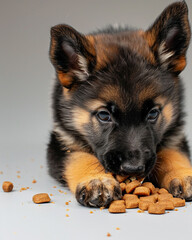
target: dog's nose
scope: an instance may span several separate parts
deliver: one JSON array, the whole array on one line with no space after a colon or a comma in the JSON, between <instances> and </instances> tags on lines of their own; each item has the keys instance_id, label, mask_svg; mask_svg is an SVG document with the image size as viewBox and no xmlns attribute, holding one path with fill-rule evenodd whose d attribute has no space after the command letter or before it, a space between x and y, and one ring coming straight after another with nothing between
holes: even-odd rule
<instances>
[{"instance_id":1,"label":"dog's nose","mask_svg":"<svg viewBox=\"0 0 192 240\"><path fill-rule=\"evenodd\" d=\"M129 162L125 162L121 164L120 169L122 172L129 174L131 173L131 174L135 173L136 174L143 173L145 170L145 165L133 166L128 163Z\"/></svg>"}]
</instances>

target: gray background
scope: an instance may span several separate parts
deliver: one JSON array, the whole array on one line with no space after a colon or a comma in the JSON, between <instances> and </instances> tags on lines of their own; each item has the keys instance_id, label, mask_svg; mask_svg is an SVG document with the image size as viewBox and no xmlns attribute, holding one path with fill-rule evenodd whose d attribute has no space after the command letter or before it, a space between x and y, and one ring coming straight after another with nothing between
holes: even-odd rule
<instances>
[{"instance_id":1,"label":"gray background","mask_svg":"<svg viewBox=\"0 0 192 240\"><path fill-rule=\"evenodd\" d=\"M47 142L48 135L48 131L51 127L51 119L50 102L51 84L54 77L54 70L49 61L48 56L49 42L50 34L49 36L50 27L59 23L66 23L72 26L81 32L85 33L110 24L121 23L146 29L154 20L166 6L175 1L167 0L137 0L133 1L129 0L119 1L115 0L95 1L82 0L78 1L73 0L69 1L63 0L35 0L31 1L27 0L1 0L0 3L0 147L6 145L12 146L16 144L23 145L37 145ZM191 112L192 96L191 91L192 83L191 79L192 73L191 61L192 57L192 47L191 45L188 54L188 65L182 74L186 89L186 99L185 103L187 115L187 131L192 147L192 136L190 136L190 122L192 122L192 110ZM190 21L192 18L192 0L187 0L190 12Z\"/></svg>"},{"instance_id":2,"label":"gray background","mask_svg":"<svg viewBox=\"0 0 192 240\"><path fill-rule=\"evenodd\" d=\"M4 171L0 176L0 185L6 179L14 182L14 191L7 195L0 191L0 240L19 239L105 239L108 231L112 234L112 239L116 239L137 233L138 239L145 236L150 240L149 231L147 226L151 225L151 234L158 232L156 239L163 239L165 231L169 238L180 239L185 236L190 239L192 234L191 226L192 218L192 209L190 204L186 205L188 209L168 214L160 217L150 216L146 214L140 215L133 210L124 215L108 215L107 210L102 213L97 210L92 216L87 209L79 206L72 195L47 175L45 152L46 145L51 127L51 89L55 73L48 59L49 39L50 26L60 23L67 23L81 32L85 33L107 25L119 23L146 29L150 25L166 6L175 1L167 0L119 0L76 1L56 0L0 0L0 171ZM188 52L188 65L182 74L186 90L186 96L185 107L187 115L186 131L192 147L192 136L191 131L192 113L191 109L192 101L192 83L191 79L192 73L191 61L192 57L192 44ZM53 200L56 204L40 206L35 205L30 201L34 193L43 192L54 193ZM73 201L70 207L70 219L66 221L64 203L70 199ZM190 20L192 20L192 0L187 0ZM30 186L28 191L19 192L20 187ZM58 187L68 194L63 195L57 191ZM37 179L37 184L31 184L33 178ZM116 232L115 227L120 227L122 231ZM164 231L159 232L159 227L164 227ZM21 178L17 178L19 169ZM53 189L52 185L57 185L57 189ZM170 222L175 229L169 227Z\"/></svg>"}]
</instances>

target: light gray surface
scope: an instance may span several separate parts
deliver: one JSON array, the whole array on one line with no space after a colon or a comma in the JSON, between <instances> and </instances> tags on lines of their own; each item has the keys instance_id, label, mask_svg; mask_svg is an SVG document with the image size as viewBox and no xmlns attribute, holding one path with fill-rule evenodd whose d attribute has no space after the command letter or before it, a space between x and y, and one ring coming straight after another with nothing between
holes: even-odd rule
<instances>
[{"instance_id":1,"label":"light gray surface","mask_svg":"<svg viewBox=\"0 0 192 240\"><path fill-rule=\"evenodd\" d=\"M191 203L187 203L186 207L178 208L178 211L171 211L164 215L150 215L147 213L137 213L137 209L129 210L124 214L109 214L107 209L103 210L83 207L78 204L72 194L65 188L61 186L47 175L43 145L36 152L30 149L25 149L21 152L15 148L13 149L15 154L10 153L0 156L7 160L7 164L4 160L2 168L3 174L0 174L0 186L6 178L14 183L14 191L9 193L4 193L0 189L0 240L19 240L23 239L32 240L77 240L81 239L90 240L116 239L153 240L172 239L176 240L185 239L191 239L192 233L192 207ZM54 203L41 205L32 203L32 196L40 192L44 192L54 195L50 198ZM29 190L20 191L22 187L29 187ZM32 182L34 178L38 182L34 184ZM112 235L109 239L107 236L108 232ZM69 205L64 204L70 200ZM70 217L65 217L67 213ZM116 230L117 226L121 230ZM63 193L58 192L62 189ZM16 178L19 174L20 178ZM53 188L54 185L58 188Z\"/></svg>"},{"instance_id":2,"label":"light gray surface","mask_svg":"<svg viewBox=\"0 0 192 240\"><path fill-rule=\"evenodd\" d=\"M139 0L133 1L129 0L119 1L113 0L95 1L35 0L15 0L1 1L0 6L0 171L4 171L0 178L0 186L4 180L13 181L15 188L12 193L5 194L0 190L0 240L23 239L58 239L107 239L106 235L108 231L112 235L111 239L125 239L129 238L136 239L154 239L152 235L156 233L155 239L164 239L166 233L170 239L192 238L192 207L189 203L186 208L161 216L153 216L146 214L140 214L134 209L123 215L109 215L107 210L101 211L97 210L90 214L90 209L79 206L71 194L48 176L46 167L45 150L49 132L51 126L50 96L52 83L54 76L54 71L48 59L49 37L49 30L51 26L60 23L66 23L71 25L81 32L86 33L96 28L100 28L108 24L122 23L146 29L167 5L174 1L168 0ZM192 57L192 46L190 46L188 54L188 65L182 74L186 88L186 100L187 124L186 131L192 147L192 136L191 131L192 113L191 109L192 99L192 83L191 79L192 73L191 61ZM31 197L37 192L46 192L55 194L52 199L56 204L48 204L41 206L32 204ZM191 0L187 0L190 12L190 19L192 19L192 5ZM32 189L20 192L20 187L31 187ZM72 202L69 207L64 205L70 198ZM17 171L21 171L21 178L17 178ZM67 194L59 193L58 189L64 190ZM32 184L33 177L37 180L37 184ZM57 184L56 190L52 187ZM69 214L69 219L64 215ZM65 210L69 208L69 213ZM120 228L119 232L116 227Z\"/></svg>"}]
</instances>

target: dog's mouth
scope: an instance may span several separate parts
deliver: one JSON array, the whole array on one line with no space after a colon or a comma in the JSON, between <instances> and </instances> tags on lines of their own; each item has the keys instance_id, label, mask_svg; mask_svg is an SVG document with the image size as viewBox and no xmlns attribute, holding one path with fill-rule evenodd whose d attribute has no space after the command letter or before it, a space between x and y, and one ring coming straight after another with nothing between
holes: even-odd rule
<instances>
[{"instance_id":1,"label":"dog's mouth","mask_svg":"<svg viewBox=\"0 0 192 240\"><path fill-rule=\"evenodd\" d=\"M112 160L111 159L107 161L105 158L99 158L101 162L104 167L106 172L109 172L116 175L133 177L140 178L146 178L152 171L155 165L156 161L156 154L152 154L152 156L148 159L144 161L140 164L132 164L128 161L124 161L124 162Z\"/></svg>"}]
</instances>

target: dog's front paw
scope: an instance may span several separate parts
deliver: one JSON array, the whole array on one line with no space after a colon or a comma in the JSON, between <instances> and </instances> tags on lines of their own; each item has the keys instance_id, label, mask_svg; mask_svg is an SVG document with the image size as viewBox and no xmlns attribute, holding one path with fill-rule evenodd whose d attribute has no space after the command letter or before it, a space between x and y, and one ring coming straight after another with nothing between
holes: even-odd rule
<instances>
[{"instance_id":1,"label":"dog's front paw","mask_svg":"<svg viewBox=\"0 0 192 240\"><path fill-rule=\"evenodd\" d=\"M192 199L192 169L182 169L175 175L178 176L170 180L169 184L169 188L170 194L171 192L174 197L179 197L183 198L188 201L191 201Z\"/></svg>"},{"instance_id":2,"label":"dog's front paw","mask_svg":"<svg viewBox=\"0 0 192 240\"><path fill-rule=\"evenodd\" d=\"M104 178L94 179L83 182L79 184L78 185L76 189L76 198L79 203L85 206L91 206L95 207L108 206L111 201L120 199L122 195L122 192L119 184L115 179L111 178L103 177Z\"/></svg>"}]
</instances>

